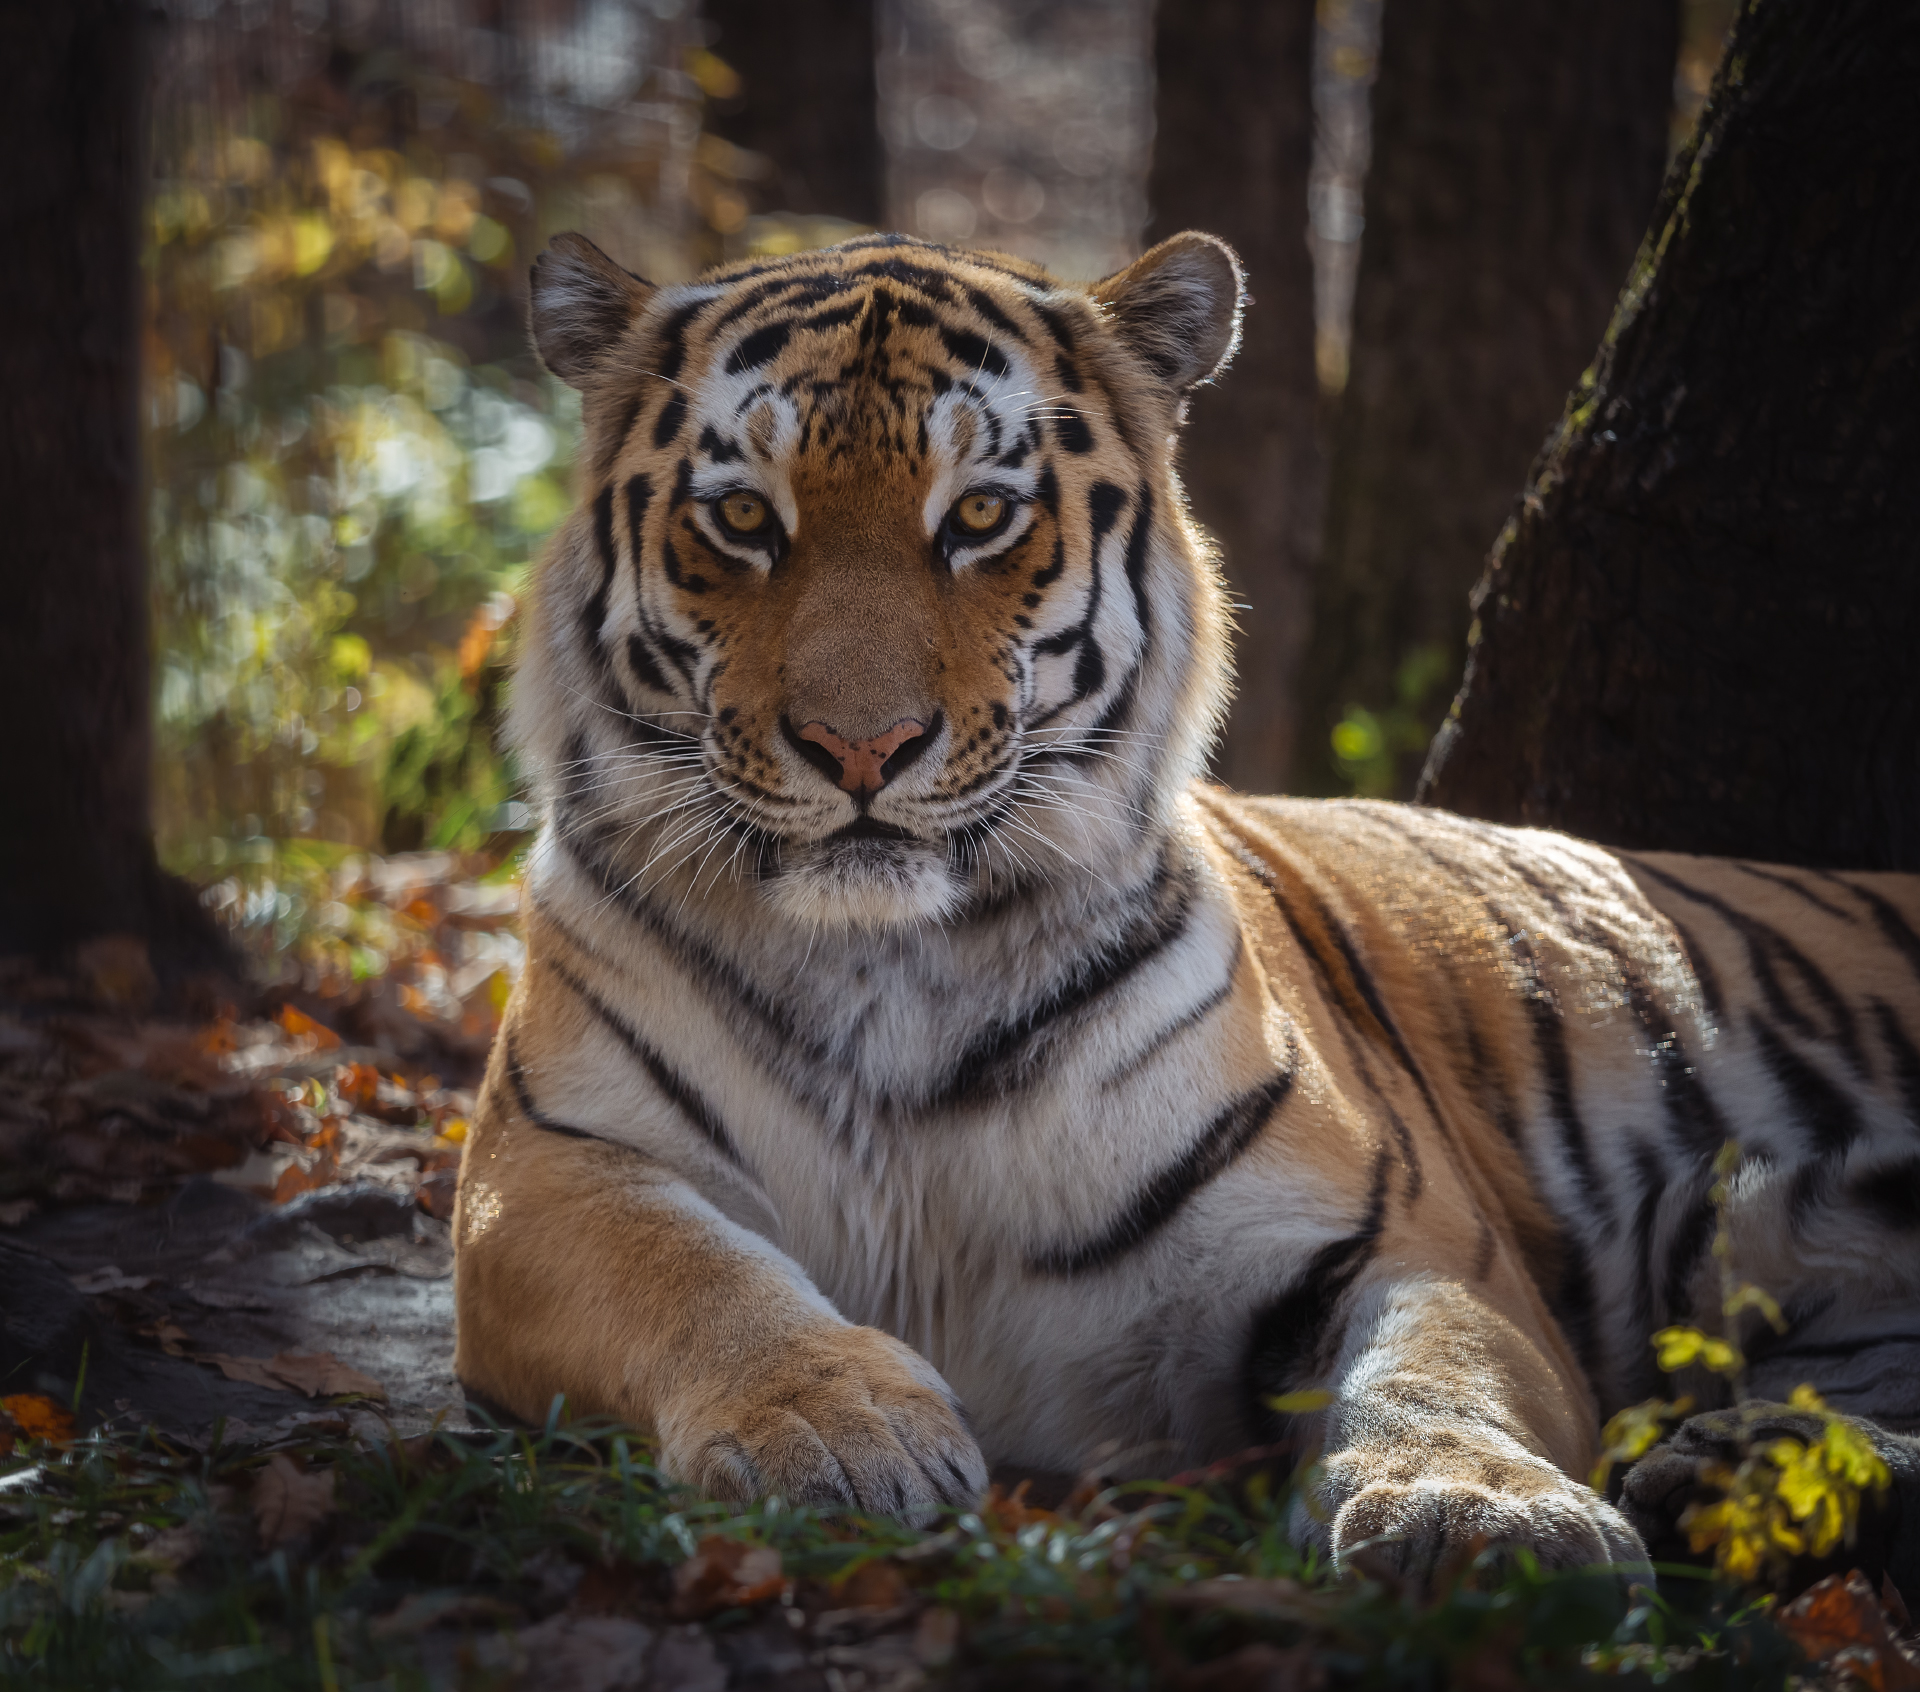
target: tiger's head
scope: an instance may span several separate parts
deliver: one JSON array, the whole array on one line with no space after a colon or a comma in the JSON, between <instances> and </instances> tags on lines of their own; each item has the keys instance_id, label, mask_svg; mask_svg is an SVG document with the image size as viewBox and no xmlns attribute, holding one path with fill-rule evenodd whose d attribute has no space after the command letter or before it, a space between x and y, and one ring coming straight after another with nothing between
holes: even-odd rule
<instances>
[{"instance_id":1,"label":"tiger's head","mask_svg":"<svg viewBox=\"0 0 1920 1692\"><path fill-rule=\"evenodd\" d=\"M620 268L580 235L558 236L532 270L532 331L542 359L584 396L583 498L542 567L514 712L557 838L620 861L637 889L745 887L772 912L816 928L948 919L1019 885L1086 877L1134 850L1203 761L1224 704L1227 669L1225 608L1216 566L1189 522L1171 459L1187 395L1231 356L1242 306L1241 270L1223 242L1190 232L1093 286L1061 283L1031 263L889 236L723 269L686 286L657 287Z\"/></svg>"}]
</instances>

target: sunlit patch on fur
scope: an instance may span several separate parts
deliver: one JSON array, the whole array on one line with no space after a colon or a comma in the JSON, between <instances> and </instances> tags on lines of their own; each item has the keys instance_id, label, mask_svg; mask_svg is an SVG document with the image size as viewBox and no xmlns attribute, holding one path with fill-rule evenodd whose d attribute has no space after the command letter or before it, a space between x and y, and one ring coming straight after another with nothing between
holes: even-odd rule
<instances>
[{"instance_id":1,"label":"sunlit patch on fur","mask_svg":"<svg viewBox=\"0 0 1920 1692\"><path fill-rule=\"evenodd\" d=\"M829 840L805 847L787 847L781 872L762 883L762 893L775 910L793 922L815 929L871 929L941 921L959 912L966 892L949 867L944 849L929 843L873 840Z\"/></svg>"}]
</instances>

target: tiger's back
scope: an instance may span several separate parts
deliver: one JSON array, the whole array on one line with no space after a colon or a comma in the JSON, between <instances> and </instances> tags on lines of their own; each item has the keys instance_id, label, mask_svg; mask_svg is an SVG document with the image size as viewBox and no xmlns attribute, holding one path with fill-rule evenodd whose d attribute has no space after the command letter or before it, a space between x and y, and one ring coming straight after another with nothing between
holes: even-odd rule
<instances>
[{"instance_id":1,"label":"tiger's back","mask_svg":"<svg viewBox=\"0 0 1920 1692\"><path fill-rule=\"evenodd\" d=\"M1920 876L1824 872L1673 854L1615 852L1547 832L1490 826L1418 807L1224 798L1207 804L1220 837L1274 907L1264 924L1255 898L1247 918L1283 953L1289 944L1341 1008L1342 1044L1359 1088L1376 1089L1381 1073L1416 1071L1420 1108L1479 1137L1478 1159L1507 1186L1523 1178L1530 1202L1513 1211L1531 1270L1607 1411L1662 1390L1649 1335L1674 1322L1720 1323L1713 1159L1732 1140L1746 1159L1727 1206L1738 1271L1780 1301L1789 1326L1781 1335L1748 1318L1753 1391L1783 1399L1800 1380L1816 1380L1837 1407L1900 1425L1920 1416Z\"/></svg>"}]
</instances>

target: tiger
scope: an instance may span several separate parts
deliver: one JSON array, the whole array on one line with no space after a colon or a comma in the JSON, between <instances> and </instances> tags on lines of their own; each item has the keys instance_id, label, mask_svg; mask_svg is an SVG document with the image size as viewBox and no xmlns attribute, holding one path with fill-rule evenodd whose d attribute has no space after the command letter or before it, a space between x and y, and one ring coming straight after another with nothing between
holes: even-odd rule
<instances>
[{"instance_id":1,"label":"tiger","mask_svg":"<svg viewBox=\"0 0 1920 1692\"><path fill-rule=\"evenodd\" d=\"M721 1499L769 1496L923 1519L977 1502L993 1471L1136 1477L1308 1454L1288 1523L1303 1552L1421 1580L1488 1545L1559 1567L1641 1568L1720 1427L1691 1423L1609 1498L1587 1484L1603 1416L1662 1389L1649 1335L1664 1324L1719 1321L1722 1260L1779 1300L1785 1332L1748 1335L1751 1392L1781 1400L1803 1379L1872 1429L1911 1493L1916 1461L1897 1431L1920 1407L1920 879L1621 850L1388 801L1242 797L1205 778L1229 694L1231 615L1219 556L1188 510L1175 463L1186 408L1238 344L1246 286L1227 244L1187 232L1090 285L1014 257L881 234L655 286L573 233L555 237L531 269L530 335L548 370L580 393L579 499L535 571L510 711L541 821L525 860L526 967L504 1012L466 1147L455 1214L456 1372L476 1401L537 1422L554 1400L646 1430L667 1477ZM1732 1141L1740 1163L1716 1190L1715 1155Z\"/></svg>"}]
</instances>

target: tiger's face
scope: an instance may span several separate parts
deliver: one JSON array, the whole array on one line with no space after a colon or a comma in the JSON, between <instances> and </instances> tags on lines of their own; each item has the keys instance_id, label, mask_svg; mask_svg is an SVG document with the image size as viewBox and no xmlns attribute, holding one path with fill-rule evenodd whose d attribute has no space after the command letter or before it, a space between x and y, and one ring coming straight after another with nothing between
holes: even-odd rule
<instances>
[{"instance_id":1,"label":"tiger's face","mask_svg":"<svg viewBox=\"0 0 1920 1692\"><path fill-rule=\"evenodd\" d=\"M556 821L629 846L645 834L652 880L746 879L778 914L812 925L880 925L948 917L1015 882L1076 872L1115 847L1200 754L1172 732L1204 662L1223 668L1216 585L1188 530L1168 458L1184 394L1225 359L1236 329L1240 278L1230 252L1205 236L1182 236L1092 290L1063 286L1031 265L888 238L720 272L684 289L652 289L577 237L561 237L534 268L534 335L544 359L584 394L591 487L542 578L540 632L518 706L537 746L550 719L572 725L554 758Z\"/></svg>"}]
</instances>

